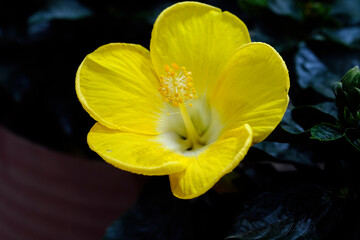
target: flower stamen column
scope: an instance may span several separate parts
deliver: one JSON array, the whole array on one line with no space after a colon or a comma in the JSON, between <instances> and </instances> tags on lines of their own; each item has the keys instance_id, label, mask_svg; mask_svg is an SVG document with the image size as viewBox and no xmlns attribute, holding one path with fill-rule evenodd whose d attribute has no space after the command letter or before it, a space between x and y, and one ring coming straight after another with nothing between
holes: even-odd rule
<instances>
[{"instance_id":1,"label":"flower stamen column","mask_svg":"<svg viewBox=\"0 0 360 240\"><path fill-rule=\"evenodd\" d=\"M179 108L184 122L187 134L187 138L189 139L192 144L192 149L195 149L203 145L199 136L191 120L187 110L185 104L179 104Z\"/></svg>"},{"instance_id":2,"label":"flower stamen column","mask_svg":"<svg viewBox=\"0 0 360 240\"><path fill-rule=\"evenodd\" d=\"M189 100L198 98L196 92L191 76L191 72L188 72L185 67L179 67L176 63L172 63L170 68L170 66L166 64L164 68L166 75L160 76L160 86L159 90L163 97L164 101L169 103L176 107L179 107L182 118L183 119L187 134L187 138L191 143L191 148L194 149L202 146L200 137L197 131L192 122L185 103ZM191 103L187 105L190 107L193 105Z\"/></svg>"}]
</instances>

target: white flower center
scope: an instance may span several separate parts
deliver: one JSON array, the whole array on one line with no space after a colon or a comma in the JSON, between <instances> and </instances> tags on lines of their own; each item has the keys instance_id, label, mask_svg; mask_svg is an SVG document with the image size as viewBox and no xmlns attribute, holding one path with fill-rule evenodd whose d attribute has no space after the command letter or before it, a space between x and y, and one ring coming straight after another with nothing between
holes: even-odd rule
<instances>
[{"instance_id":1,"label":"white flower center","mask_svg":"<svg viewBox=\"0 0 360 240\"><path fill-rule=\"evenodd\" d=\"M205 96L198 97L191 77L191 73L186 71L185 67L179 68L176 64L172 64L172 67L165 66L166 75L160 76L160 86L159 90L166 104L162 115L159 122L159 132L163 133L159 139L168 148L185 155L189 155L196 154L204 149L204 146L208 145L216 140L220 134L222 128L217 113L208 106Z\"/></svg>"}]
</instances>

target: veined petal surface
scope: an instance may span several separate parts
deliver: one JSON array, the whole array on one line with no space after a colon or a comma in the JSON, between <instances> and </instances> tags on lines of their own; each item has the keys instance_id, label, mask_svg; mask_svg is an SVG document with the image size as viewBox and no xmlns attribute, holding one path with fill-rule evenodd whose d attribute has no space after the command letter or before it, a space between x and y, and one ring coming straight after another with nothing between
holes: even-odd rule
<instances>
[{"instance_id":1,"label":"veined petal surface","mask_svg":"<svg viewBox=\"0 0 360 240\"><path fill-rule=\"evenodd\" d=\"M110 129L98 123L96 123L90 131L88 135L88 143L91 149L96 152L106 161L116 167L134 173L148 175L166 175L181 171L186 168L188 158L167 149L159 142L157 140L157 136L153 136L123 132L119 130Z\"/></svg>"},{"instance_id":2,"label":"veined petal surface","mask_svg":"<svg viewBox=\"0 0 360 240\"><path fill-rule=\"evenodd\" d=\"M81 64L77 72L76 79L76 89L78 97L83 106L93 118L102 124L110 128L128 130L135 132L156 134L156 123L162 104L158 91L159 84L158 79L153 69L150 59L149 51L139 45L116 43L102 46L86 57Z\"/></svg>"},{"instance_id":3,"label":"veined petal surface","mask_svg":"<svg viewBox=\"0 0 360 240\"><path fill-rule=\"evenodd\" d=\"M214 90L210 96L211 106L216 108L225 125L224 130L231 129L235 129L246 123L250 125L254 133L254 143L264 140L275 128L281 120L286 110L288 104L289 76L286 66L280 55L270 46L264 43L249 43L241 47L234 55L228 64L224 69Z\"/></svg>"},{"instance_id":4,"label":"veined petal surface","mask_svg":"<svg viewBox=\"0 0 360 240\"><path fill-rule=\"evenodd\" d=\"M188 199L197 197L207 191L222 177L233 170L245 156L252 143L252 128L246 124L244 126L224 133L217 141L210 145L202 152L195 156L191 157L185 170L181 172L172 174L169 176L171 185L172 192L177 198Z\"/></svg>"},{"instance_id":5,"label":"veined petal surface","mask_svg":"<svg viewBox=\"0 0 360 240\"><path fill-rule=\"evenodd\" d=\"M181 2L173 5L162 12L155 23L152 33L150 48L151 58L158 75L164 74L164 65L175 62L180 66L184 66L188 71L192 72L195 88L200 95L214 84L223 67L238 48L242 45L250 42L250 37L246 26L239 18L228 12L223 12L219 9L205 4L193 2Z\"/></svg>"}]
</instances>

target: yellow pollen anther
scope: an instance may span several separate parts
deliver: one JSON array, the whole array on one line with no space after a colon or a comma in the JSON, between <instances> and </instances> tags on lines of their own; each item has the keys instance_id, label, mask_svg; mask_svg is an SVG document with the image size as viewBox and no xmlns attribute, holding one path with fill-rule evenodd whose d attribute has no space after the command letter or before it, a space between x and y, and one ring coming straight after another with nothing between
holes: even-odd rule
<instances>
[{"instance_id":1,"label":"yellow pollen anther","mask_svg":"<svg viewBox=\"0 0 360 240\"><path fill-rule=\"evenodd\" d=\"M166 73L170 72L170 68L171 69L169 65L165 65L164 68L165 72L168 72Z\"/></svg>"},{"instance_id":2,"label":"yellow pollen anther","mask_svg":"<svg viewBox=\"0 0 360 240\"><path fill-rule=\"evenodd\" d=\"M172 63L171 66L167 65L164 66L165 74L160 76L160 84L159 91L165 101L180 109L180 111L186 130L187 134L186 138L191 142L193 148L198 148L196 147L202 146L202 142L196 129L186 108L186 101L192 99L197 99L196 91L194 85L193 80L191 76L191 72L186 71L186 67L179 67L176 63ZM193 106L190 102L187 106L191 107ZM166 113L167 116L170 116L170 113Z\"/></svg>"},{"instance_id":3,"label":"yellow pollen anther","mask_svg":"<svg viewBox=\"0 0 360 240\"><path fill-rule=\"evenodd\" d=\"M192 99L197 98L195 88L193 83L193 79L191 77L191 72L188 72L184 66L180 67L175 63L171 63L171 68L169 65L165 65L164 68L165 74L160 76L160 84L159 91L163 97L164 100L172 104L177 107L181 104L188 100Z\"/></svg>"},{"instance_id":4,"label":"yellow pollen anther","mask_svg":"<svg viewBox=\"0 0 360 240\"><path fill-rule=\"evenodd\" d=\"M179 67L176 63L172 63L172 67L176 70L180 69L179 68Z\"/></svg>"}]
</instances>

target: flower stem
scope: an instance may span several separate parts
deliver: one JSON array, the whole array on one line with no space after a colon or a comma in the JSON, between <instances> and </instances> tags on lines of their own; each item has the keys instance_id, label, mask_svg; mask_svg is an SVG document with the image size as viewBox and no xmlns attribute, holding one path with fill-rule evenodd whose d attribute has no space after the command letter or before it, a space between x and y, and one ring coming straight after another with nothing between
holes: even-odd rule
<instances>
[{"instance_id":1,"label":"flower stem","mask_svg":"<svg viewBox=\"0 0 360 240\"><path fill-rule=\"evenodd\" d=\"M194 148L198 146L201 146L201 140L193 124L186 108L185 104L181 103L182 104L179 104L180 111L184 122L188 137L188 138L192 143Z\"/></svg>"}]
</instances>

